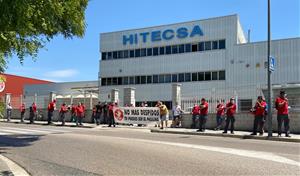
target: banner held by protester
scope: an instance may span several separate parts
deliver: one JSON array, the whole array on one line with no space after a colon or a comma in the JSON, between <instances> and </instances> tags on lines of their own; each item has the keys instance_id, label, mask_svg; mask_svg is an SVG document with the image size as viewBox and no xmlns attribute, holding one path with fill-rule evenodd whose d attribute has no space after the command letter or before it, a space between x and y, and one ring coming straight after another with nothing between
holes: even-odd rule
<instances>
[{"instance_id":1,"label":"banner held by protester","mask_svg":"<svg viewBox=\"0 0 300 176\"><path fill-rule=\"evenodd\" d=\"M159 108L155 107L115 107L113 110L115 120L117 123L134 124L148 124L150 123L159 121L160 113L160 112Z\"/></svg>"}]
</instances>

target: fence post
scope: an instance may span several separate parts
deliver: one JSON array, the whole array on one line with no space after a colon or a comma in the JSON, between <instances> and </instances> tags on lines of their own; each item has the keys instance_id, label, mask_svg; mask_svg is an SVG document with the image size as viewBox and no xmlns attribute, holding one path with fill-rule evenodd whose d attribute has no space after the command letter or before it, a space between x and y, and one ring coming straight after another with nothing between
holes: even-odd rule
<instances>
[{"instance_id":1,"label":"fence post","mask_svg":"<svg viewBox=\"0 0 300 176\"><path fill-rule=\"evenodd\" d=\"M73 94L71 92L70 99L71 99L70 102L71 106L73 103Z\"/></svg>"},{"instance_id":2,"label":"fence post","mask_svg":"<svg viewBox=\"0 0 300 176\"><path fill-rule=\"evenodd\" d=\"M136 106L135 105L135 91L136 89L132 87L128 87L130 88L124 88L124 99L123 103L124 101L124 106L127 105L131 106L130 105Z\"/></svg>"},{"instance_id":3,"label":"fence post","mask_svg":"<svg viewBox=\"0 0 300 176\"><path fill-rule=\"evenodd\" d=\"M177 83L173 83L175 84L172 84L172 106L175 106L177 102L180 106L181 104L181 84Z\"/></svg>"},{"instance_id":4,"label":"fence post","mask_svg":"<svg viewBox=\"0 0 300 176\"><path fill-rule=\"evenodd\" d=\"M117 89L112 89L111 92L111 102L119 102L119 90Z\"/></svg>"},{"instance_id":5,"label":"fence post","mask_svg":"<svg viewBox=\"0 0 300 176\"><path fill-rule=\"evenodd\" d=\"M92 92L90 92L89 103L90 106L88 107L91 109L93 109L93 99Z\"/></svg>"}]
</instances>

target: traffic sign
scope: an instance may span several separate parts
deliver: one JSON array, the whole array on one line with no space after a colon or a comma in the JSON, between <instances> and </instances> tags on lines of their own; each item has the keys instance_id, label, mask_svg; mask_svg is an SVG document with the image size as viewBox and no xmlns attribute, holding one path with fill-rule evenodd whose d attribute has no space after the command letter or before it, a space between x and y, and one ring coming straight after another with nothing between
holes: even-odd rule
<instances>
[{"instance_id":1,"label":"traffic sign","mask_svg":"<svg viewBox=\"0 0 300 176\"><path fill-rule=\"evenodd\" d=\"M274 72L275 70L275 63L276 65L275 58L271 56L270 56L269 60L270 59L269 71Z\"/></svg>"}]
</instances>

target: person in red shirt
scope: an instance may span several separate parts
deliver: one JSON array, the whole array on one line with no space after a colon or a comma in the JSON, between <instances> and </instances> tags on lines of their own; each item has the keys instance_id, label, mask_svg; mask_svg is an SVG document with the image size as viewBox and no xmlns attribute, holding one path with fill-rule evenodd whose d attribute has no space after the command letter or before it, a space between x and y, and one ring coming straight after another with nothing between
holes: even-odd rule
<instances>
[{"instance_id":1,"label":"person in red shirt","mask_svg":"<svg viewBox=\"0 0 300 176\"><path fill-rule=\"evenodd\" d=\"M216 119L217 125L215 129L216 130L220 130L221 127L224 120L225 108L224 103L223 105L222 101L218 100L217 102L216 111Z\"/></svg>"},{"instance_id":2,"label":"person in red shirt","mask_svg":"<svg viewBox=\"0 0 300 176\"><path fill-rule=\"evenodd\" d=\"M197 132L205 132L206 126L205 128L207 119L208 111L208 102L204 99L206 98L202 98L201 100L201 104L199 105L200 109L199 124L199 130L198 128Z\"/></svg>"},{"instance_id":3,"label":"person in red shirt","mask_svg":"<svg viewBox=\"0 0 300 176\"><path fill-rule=\"evenodd\" d=\"M223 134L227 133L229 125L230 122L231 124L231 134L234 134L234 126L235 118L234 116L236 112L236 106L234 98L232 98L229 100L231 101L226 104L226 117L227 115L226 122L226 123Z\"/></svg>"},{"instance_id":4,"label":"person in red shirt","mask_svg":"<svg viewBox=\"0 0 300 176\"><path fill-rule=\"evenodd\" d=\"M22 103L20 107L21 117L21 123L25 122L24 121L26 108L24 103Z\"/></svg>"},{"instance_id":5,"label":"person in red shirt","mask_svg":"<svg viewBox=\"0 0 300 176\"><path fill-rule=\"evenodd\" d=\"M37 119L37 106L35 102L33 102L32 105L33 114L34 116L33 115L34 119Z\"/></svg>"},{"instance_id":6,"label":"person in red shirt","mask_svg":"<svg viewBox=\"0 0 300 176\"><path fill-rule=\"evenodd\" d=\"M56 100L51 101L48 105L48 109L47 107L48 111L48 125L52 124L52 119L56 104Z\"/></svg>"},{"instance_id":7,"label":"person in red shirt","mask_svg":"<svg viewBox=\"0 0 300 176\"><path fill-rule=\"evenodd\" d=\"M60 110L59 111L60 118L62 122L62 126L66 125L65 124L65 114L67 113L68 109L66 105L66 103L63 103L61 106Z\"/></svg>"},{"instance_id":8,"label":"person in red shirt","mask_svg":"<svg viewBox=\"0 0 300 176\"><path fill-rule=\"evenodd\" d=\"M254 107L253 107L252 111L254 114L254 118L253 133L252 131L251 135L257 135L257 130L258 126L260 127L259 129L260 135L263 135L263 123L265 122L263 122L266 109L266 103L267 102L263 101L263 97L262 96L258 96L257 101Z\"/></svg>"},{"instance_id":9,"label":"person in red shirt","mask_svg":"<svg viewBox=\"0 0 300 176\"><path fill-rule=\"evenodd\" d=\"M81 103L79 102L76 108L76 118L77 116L76 121L76 126L80 126L78 125L82 126L83 124L82 125L82 120L84 116L84 109Z\"/></svg>"},{"instance_id":10,"label":"person in red shirt","mask_svg":"<svg viewBox=\"0 0 300 176\"><path fill-rule=\"evenodd\" d=\"M277 97L275 102L275 106L277 110L277 114L278 128L278 136L281 136L282 130L282 122L284 122L284 125L286 137L290 137L289 132L289 125L288 108L288 98L287 100L285 91L280 91L280 93L279 97Z\"/></svg>"},{"instance_id":11,"label":"person in red shirt","mask_svg":"<svg viewBox=\"0 0 300 176\"><path fill-rule=\"evenodd\" d=\"M71 107L71 117L70 122L76 122L76 104L75 106L72 102Z\"/></svg>"},{"instance_id":12,"label":"person in red shirt","mask_svg":"<svg viewBox=\"0 0 300 176\"><path fill-rule=\"evenodd\" d=\"M194 107L192 109L192 123L191 128L194 129L196 128L196 122L199 118L200 112L200 107L196 104L194 104Z\"/></svg>"}]
</instances>

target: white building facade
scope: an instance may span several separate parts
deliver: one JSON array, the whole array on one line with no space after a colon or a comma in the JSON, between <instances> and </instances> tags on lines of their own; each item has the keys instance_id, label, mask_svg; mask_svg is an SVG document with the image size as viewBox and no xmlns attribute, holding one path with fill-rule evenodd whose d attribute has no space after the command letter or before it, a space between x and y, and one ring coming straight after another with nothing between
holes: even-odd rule
<instances>
[{"instance_id":1,"label":"white building facade","mask_svg":"<svg viewBox=\"0 0 300 176\"><path fill-rule=\"evenodd\" d=\"M182 101L189 100L193 100L197 101L203 97L207 99L213 104L218 100L226 100L232 97L236 97L239 103L246 108L254 103L258 95L263 95L263 90L267 85L267 74L265 66L265 62L267 59L267 42L258 42L248 43L245 36L237 15L226 16L195 21L130 30L116 32L104 33L100 34L100 47L101 57L100 61L99 82L100 87L99 97L101 101L109 101L111 89L119 89L120 104L123 105L123 90L127 87L134 87L136 92L136 102L140 103L144 101L153 102L160 100L166 102L169 106L172 98L171 92L172 88L172 83L181 83ZM300 85L300 38L286 39L271 41L271 55L276 58L275 72L272 75L272 83L276 85Z\"/></svg>"}]
</instances>

